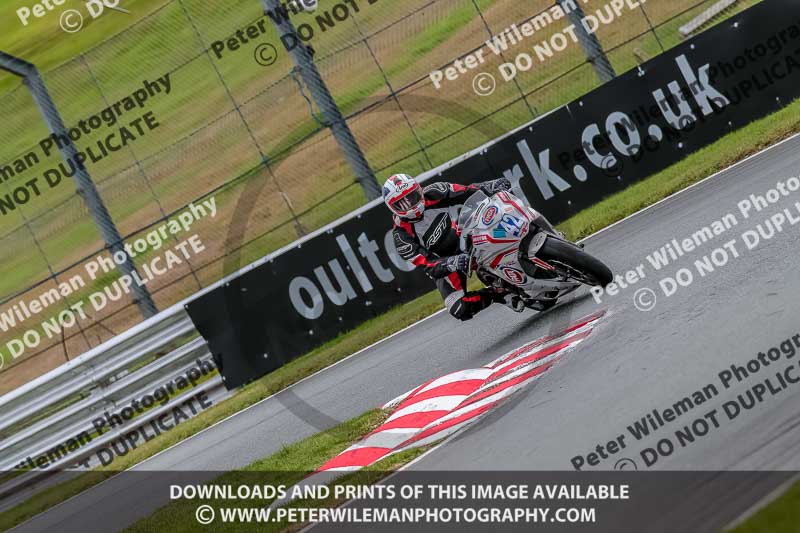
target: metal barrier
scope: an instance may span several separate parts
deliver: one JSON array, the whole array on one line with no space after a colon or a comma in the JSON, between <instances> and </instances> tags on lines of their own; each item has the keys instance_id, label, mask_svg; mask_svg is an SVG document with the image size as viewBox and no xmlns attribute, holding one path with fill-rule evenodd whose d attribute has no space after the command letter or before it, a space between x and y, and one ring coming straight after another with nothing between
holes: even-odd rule
<instances>
[{"instance_id":1,"label":"metal barrier","mask_svg":"<svg viewBox=\"0 0 800 533\"><path fill-rule=\"evenodd\" d=\"M378 199L244 267L116 337L0 398L0 410L4 415L0 421L0 471L13 470L29 458L45 455L69 439L86 432L90 434L94 431L93 421L100 413L124 406L183 374L197 363L211 360L212 356L205 342L199 335L184 308L189 302L268 262L361 214L382 201ZM220 393L225 389L222 376L214 376L174 397L166 405L151 409L125 424L93 438L78 450L48 464L47 470L35 469L0 486L0 499L11 492L56 470L74 465L110 443L143 426L199 392ZM418 176L423 183L482 150L491 143L487 143Z\"/></svg>"},{"instance_id":2,"label":"metal barrier","mask_svg":"<svg viewBox=\"0 0 800 533\"><path fill-rule=\"evenodd\" d=\"M683 38L687 38L701 30L710 23L718 16L736 5L739 0L721 0L710 7L686 24L680 27L679 31Z\"/></svg>"},{"instance_id":3,"label":"metal barrier","mask_svg":"<svg viewBox=\"0 0 800 533\"><path fill-rule=\"evenodd\" d=\"M0 421L0 471L28 470L23 474L14 476L0 486L1 498L56 472L82 463L94 466L99 463L95 454L112 443L123 439L201 393L218 398L228 395L221 377L213 366L212 357L205 342L198 334L185 310L183 302L168 309L115 338L10 393L0 397L0 410L4 415ZM134 416L122 418L112 423L121 410L146 397L152 397L159 390L159 400L153 404L144 406ZM188 375L196 378L201 366L207 371L202 379L189 380ZM102 433L94 424L97 419L106 421ZM180 387L174 384L183 377Z\"/></svg>"}]
</instances>

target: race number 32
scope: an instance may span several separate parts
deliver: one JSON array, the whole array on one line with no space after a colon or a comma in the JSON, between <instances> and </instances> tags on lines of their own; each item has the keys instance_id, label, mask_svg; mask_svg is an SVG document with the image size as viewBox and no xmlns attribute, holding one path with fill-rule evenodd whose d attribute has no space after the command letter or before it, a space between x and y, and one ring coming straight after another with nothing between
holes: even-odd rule
<instances>
[{"instance_id":1,"label":"race number 32","mask_svg":"<svg viewBox=\"0 0 800 533\"><path fill-rule=\"evenodd\" d=\"M515 237L519 237L525 223L520 219L509 214L503 216L500 222L500 226L506 233Z\"/></svg>"}]
</instances>

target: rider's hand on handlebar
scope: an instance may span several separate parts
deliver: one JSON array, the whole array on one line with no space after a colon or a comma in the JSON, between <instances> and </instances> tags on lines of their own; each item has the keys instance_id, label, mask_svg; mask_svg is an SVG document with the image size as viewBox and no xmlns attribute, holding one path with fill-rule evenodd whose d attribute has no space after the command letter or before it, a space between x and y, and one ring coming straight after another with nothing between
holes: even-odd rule
<instances>
[{"instance_id":1,"label":"rider's hand on handlebar","mask_svg":"<svg viewBox=\"0 0 800 533\"><path fill-rule=\"evenodd\" d=\"M506 178L502 178L495 180L484 183L481 187L487 195L492 195L498 193L498 192L509 191L512 189L512 183Z\"/></svg>"},{"instance_id":2,"label":"rider's hand on handlebar","mask_svg":"<svg viewBox=\"0 0 800 533\"><path fill-rule=\"evenodd\" d=\"M433 279L440 279L446 277L452 273L466 273L469 268L469 256L466 254L461 254L447 258L427 268L426 269L426 274Z\"/></svg>"}]
</instances>

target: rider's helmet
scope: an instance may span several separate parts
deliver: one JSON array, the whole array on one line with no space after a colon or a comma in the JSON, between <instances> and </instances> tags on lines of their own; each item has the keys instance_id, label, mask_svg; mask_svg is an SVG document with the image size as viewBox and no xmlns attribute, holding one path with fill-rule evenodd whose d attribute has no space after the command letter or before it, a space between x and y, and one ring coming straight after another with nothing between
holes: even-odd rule
<instances>
[{"instance_id":1,"label":"rider's helmet","mask_svg":"<svg viewBox=\"0 0 800 533\"><path fill-rule=\"evenodd\" d=\"M394 213L401 218L409 220L415 220L421 218L425 209L425 203L422 189L413 177L405 174L398 174L390 177L383 186L383 198L388 208Z\"/></svg>"}]
</instances>

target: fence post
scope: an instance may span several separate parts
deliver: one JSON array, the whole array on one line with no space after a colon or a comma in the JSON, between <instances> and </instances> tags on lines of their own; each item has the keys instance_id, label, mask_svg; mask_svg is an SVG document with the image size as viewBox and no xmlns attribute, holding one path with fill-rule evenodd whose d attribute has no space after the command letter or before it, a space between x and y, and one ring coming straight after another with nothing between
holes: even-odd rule
<instances>
[{"instance_id":1,"label":"fence post","mask_svg":"<svg viewBox=\"0 0 800 533\"><path fill-rule=\"evenodd\" d=\"M303 78L333 135L351 167L367 198L371 200L381 197L381 188L370 166L317 68L311 52L297 34L294 26L289 19L286 8L277 0L262 0L265 13L272 21L283 44Z\"/></svg>"},{"instance_id":2,"label":"fence post","mask_svg":"<svg viewBox=\"0 0 800 533\"><path fill-rule=\"evenodd\" d=\"M568 15L569 20L574 26L577 37L586 54L589 63L593 66L598 77L603 84L610 81L616 77L616 73L607 56L604 51L600 42L594 33L589 33L584 26L582 22L585 15L580 5L574 0L557 0L558 3Z\"/></svg>"},{"instance_id":3,"label":"fence post","mask_svg":"<svg viewBox=\"0 0 800 533\"><path fill-rule=\"evenodd\" d=\"M68 140L63 146L59 143L59 149L66 163L74 162L78 152L68 135L65 125L36 67L28 62L4 53L0 51L0 68L23 78L41 112L50 132ZM74 164L75 172L73 176L78 194L84 201L105 242L112 254L122 252L125 256L125 260L122 264L116 263L121 273L134 279L139 277L132 260L125 250L123 240L84 165ZM132 288L134 299L144 317L148 318L156 314L158 310L147 288L134 282Z\"/></svg>"}]
</instances>

